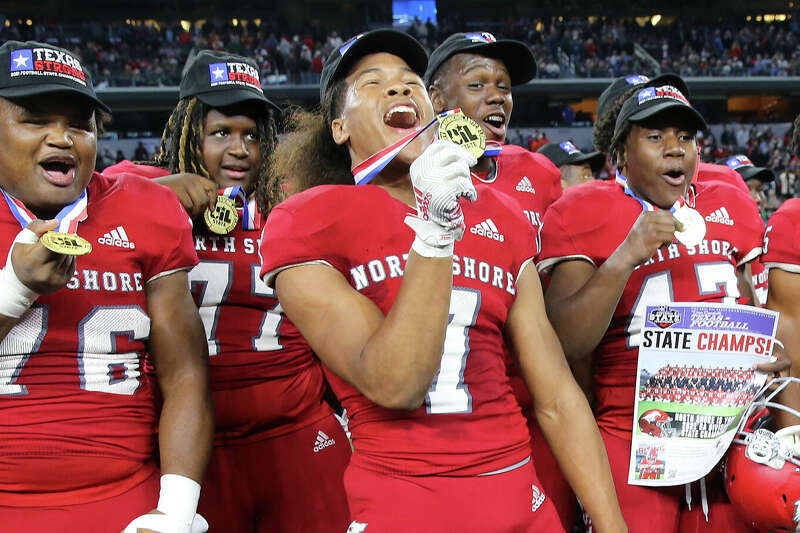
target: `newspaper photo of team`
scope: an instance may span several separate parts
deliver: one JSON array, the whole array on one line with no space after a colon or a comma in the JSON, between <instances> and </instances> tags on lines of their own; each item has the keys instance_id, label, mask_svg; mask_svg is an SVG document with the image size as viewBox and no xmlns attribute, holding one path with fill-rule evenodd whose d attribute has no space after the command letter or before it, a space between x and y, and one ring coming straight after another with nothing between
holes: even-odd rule
<instances>
[{"instance_id":1,"label":"newspaper photo of team","mask_svg":"<svg viewBox=\"0 0 800 533\"><path fill-rule=\"evenodd\" d=\"M0 296L0 531L110 533L478 533L533 532L740 533L800 530L800 201L788 198L765 223L760 211L765 175L744 155L716 165L701 161L698 134L708 126L681 75L624 73L599 93L591 153L564 139L532 151L508 142L514 88L533 81L538 67L530 45L482 31L452 33L430 52L408 32L382 27L347 37L321 62L317 107L283 106L265 95L255 59L224 50L200 49L182 69L179 92L152 156L98 168L98 138L113 118L83 57L47 41L9 40L0 44ZM758 346L717 354L643 362L648 317L662 328L676 328L680 317L669 306L683 302L753 318L734 324L751 335L758 320L773 320ZM727 431L730 436L703 474L670 486L679 466L703 462L684 441L710 441ZM592 170L612 168L610 179L593 179ZM795 150L800 150L800 116L793 129Z\"/></svg>"}]
</instances>

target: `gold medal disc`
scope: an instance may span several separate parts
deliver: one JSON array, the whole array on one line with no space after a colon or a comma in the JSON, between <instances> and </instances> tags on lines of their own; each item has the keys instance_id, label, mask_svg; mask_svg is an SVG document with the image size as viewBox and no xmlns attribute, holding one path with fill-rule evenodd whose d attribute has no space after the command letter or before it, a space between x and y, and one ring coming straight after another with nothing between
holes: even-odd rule
<instances>
[{"instance_id":1,"label":"gold medal disc","mask_svg":"<svg viewBox=\"0 0 800 533\"><path fill-rule=\"evenodd\" d=\"M85 239L75 234L50 231L41 236L40 241L47 249L60 254L76 256L84 255L89 253L93 250L91 243Z\"/></svg>"},{"instance_id":2,"label":"gold medal disc","mask_svg":"<svg viewBox=\"0 0 800 533\"><path fill-rule=\"evenodd\" d=\"M694 247L700 244L705 236L706 232L706 225L702 215L694 209L684 205L675 210L673 217L683 225L683 231L675 231L675 237L688 248Z\"/></svg>"},{"instance_id":3,"label":"gold medal disc","mask_svg":"<svg viewBox=\"0 0 800 533\"><path fill-rule=\"evenodd\" d=\"M461 112L459 112L439 118L438 135L440 139L444 139L464 147L476 158L480 158L484 153L486 145L486 136L479 124Z\"/></svg>"},{"instance_id":4,"label":"gold medal disc","mask_svg":"<svg viewBox=\"0 0 800 533\"><path fill-rule=\"evenodd\" d=\"M215 208L213 212L207 208L204 214L204 219L208 227L212 232L223 235L227 234L235 228L238 221L239 217L234 200L224 196L218 196L216 202Z\"/></svg>"}]
</instances>

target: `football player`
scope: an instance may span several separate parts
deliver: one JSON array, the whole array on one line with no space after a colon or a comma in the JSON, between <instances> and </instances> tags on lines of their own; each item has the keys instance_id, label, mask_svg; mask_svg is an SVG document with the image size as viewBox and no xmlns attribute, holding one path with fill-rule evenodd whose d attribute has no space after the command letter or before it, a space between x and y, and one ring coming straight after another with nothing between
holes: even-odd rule
<instances>
[{"instance_id":1,"label":"football player","mask_svg":"<svg viewBox=\"0 0 800 533\"><path fill-rule=\"evenodd\" d=\"M797 305L800 288L800 247L798 243L797 232L800 225L800 199L791 198L784 201L780 207L769 219L764 235L762 260L769 273L769 290L766 307L773 310L780 312L777 337L784 345L793 363L788 375L795 377L800 376L800 312ZM800 392L797 387L789 387L784 390L781 400L784 404L792 408L800 410ZM797 423L796 419L782 410L775 410L774 414L779 427L786 427ZM793 148L796 153L800 153L800 114L794 122L793 139Z\"/></svg>"},{"instance_id":2,"label":"football player","mask_svg":"<svg viewBox=\"0 0 800 533\"><path fill-rule=\"evenodd\" d=\"M704 120L676 86L645 87L625 100L617 117L610 153L618 173L617 180L589 182L550 206L543 229L543 248L538 267L553 276L546 295L548 312L569 358L595 360L596 418L606 445L624 517L633 531L677 531L681 516L681 491L673 487L662 489L627 485L638 349L646 305L668 301L691 302L740 302L743 292L752 292L751 279L746 273L746 264L761 252L761 219L750 197L732 187L715 183L690 183L698 160L695 132L706 128ZM693 216L705 218L724 205L728 214L726 219L702 224L682 226L670 212L679 206L693 211ZM725 510L725 502L715 500L712 486L711 528L734 531L739 527ZM783 359L776 363L759 366L762 371L773 372L789 364ZM674 241L677 230L680 238L696 240L688 246ZM693 531L691 524L681 523L682 531Z\"/></svg>"},{"instance_id":3,"label":"football player","mask_svg":"<svg viewBox=\"0 0 800 533\"><path fill-rule=\"evenodd\" d=\"M536 231L519 210L506 207L514 200L490 187L472 185L469 166L477 161L463 148L442 139L432 143L428 128L436 118L421 79L427 64L426 52L412 37L392 30L378 30L356 36L333 52L322 71L321 114L305 114L288 146L296 164L287 175L303 174L299 182L321 184L296 194L272 210L261 241L262 273L267 284L274 283L282 306L325 365L331 384L350 415L354 452L345 479L352 520L350 531L538 531L539 509L550 504L535 486L527 428L509 385L504 362L504 350L514 352L534 395L534 408L543 430L557 450L568 478L603 530L624 530L600 442L587 403L572 378L544 312L538 278L530 260L536 252ZM318 177L340 184L351 170L369 184L328 185Z\"/></svg>"},{"instance_id":4,"label":"football player","mask_svg":"<svg viewBox=\"0 0 800 533\"><path fill-rule=\"evenodd\" d=\"M212 232L202 216L194 222L194 243L200 262L188 275L204 322L210 357L210 379L216 414L216 435L199 509L212 525L228 532L340 532L347 528L348 513L342 477L350 455L349 441L329 405L323 399L326 387L321 367L292 323L285 318L274 294L258 277L258 248L262 219L255 198L257 189L264 198L269 157L277 142L275 121L279 109L264 96L254 60L218 51L201 51L188 66L181 81L179 101L164 130L162 144L152 166L127 162L108 169L104 173L131 172L151 177L162 176L156 180L172 188L188 212L197 215L215 207L218 188L230 197L232 188L239 187L236 222L222 235Z\"/></svg>"},{"instance_id":5,"label":"football player","mask_svg":"<svg viewBox=\"0 0 800 533\"><path fill-rule=\"evenodd\" d=\"M561 185L564 189L590 181L594 179L594 173L601 169L605 163L605 156L598 151L583 153L570 140L559 143L549 143L541 147L538 152L548 157L559 169L561 173Z\"/></svg>"},{"instance_id":6,"label":"football player","mask_svg":"<svg viewBox=\"0 0 800 533\"><path fill-rule=\"evenodd\" d=\"M1 251L7 258L0 274L0 431L0 521L6 531L46 532L55 530L91 532L126 531L190 532L207 530L207 524L195 513L213 432L211 397L208 387L207 355L201 322L188 289L187 273L198 261L192 245L190 221L172 194L148 180L108 178L94 172L99 120L109 109L96 98L88 71L72 53L43 43L8 41L0 47L0 180L4 200L0 203ZM152 357L158 378L144 371L145 353ZM153 460L158 435L159 462Z\"/></svg>"},{"instance_id":7,"label":"football player","mask_svg":"<svg viewBox=\"0 0 800 533\"><path fill-rule=\"evenodd\" d=\"M528 46L516 40L498 40L489 32L453 34L434 50L423 78L436 113L458 108L479 124L486 137L488 153L479 158L471 174L474 184L483 183L516 199L523 212L537 231L541 232L541 221L548 206L561 195L560 170L546 157L517 146L504 145L513 108L512 86L527 83L536 75L536 62ZM556 506L564 529L570 531L575 513L574 496L560 471L546 442L531 415L531 398L516 362L509 359L508 369L513 389L529 423L531 438L534 467L545 494Z\"/></svg>"}]
</instances>

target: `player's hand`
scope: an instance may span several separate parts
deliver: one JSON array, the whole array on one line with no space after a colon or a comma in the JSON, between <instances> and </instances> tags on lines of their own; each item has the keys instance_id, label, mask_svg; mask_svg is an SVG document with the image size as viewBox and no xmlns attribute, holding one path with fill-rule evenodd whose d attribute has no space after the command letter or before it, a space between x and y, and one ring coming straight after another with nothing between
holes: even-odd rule
<instances>
[{"instance_id":1,"label":"player's hand","mask_svg":"<svg viewBox=\"0 0 800 533\"><path fill-rule=\"evenodd\" d=\"M461 238L465 229L464 217L459 200L465 198L470 201L477 200L477 194L472 183L469 167L476 163L476 159L465 149L448 141L436 140L411 164L410 173L416 201L417 217L406 217L406 223L414 229L418 240L435 249L422 251L423 245L415 245L415 251L427 256L437 256L436 249L448 250L451 254L454 241Z\"/></svg>"},{"instance_id":2,"label":"player's hand","mask_svg":"<svg viewBox=\"0 0 800 533\"><path fill-rule=\"evenodd\" d=\"M214 181L196 174L188 173L175 174L156 179L155 181L170 188L178 198L182 205L189 214L192 219L202 214L206 208L214 211L218 187Z\"/></svg>"},{"instance_id":3,"label":"player's hand","mask_svg":"<svg viewBox=\"0 0 800 533\"><path fill-rule=\"evenodd\" d=\"M155 509L148 513L140 516L132 521L121 533L204 533L208 531L209 525L207 521L199 514L195 514L191 526L172 520L167 515Z\"/></svg>"},{"instance_id":4,"label":"player's hand","mask_svg":"<svg viewBox=\"0 0 800 533\"><path fill-rule=\"evenodd\" d=\"M789 375L788 371L791 366L791 360L783 347L779 344L775 343L772 355L777 359L773 362L756 364L753 368L758 371L768 374L768 378L780 377Z\"/></svg>"},{"instance_id":5,"label":"player's hand","mask_svg":"<svg viewBox=\"0 0 800 533\"><path fill-rule=\"evenodd\" d=\"M645 262L651 258L658 248L669 245L673 242L675 230L680 223L675 220L670 212L666 210L643 212L637 219L624 241L617 250L628 265L635 267Z\"/></svg>"},{"instance_id":6,"label":"player's hand","mask_svg":"<svg viewBox=\"0 0 800 533\"><path fill-rule=\"evenodd\" d=\"M39 239L46 232L57 228L58 220L49 220L45 221L36 219L30 222L23 232L27 237L20 235L13 247L9 259L20 282L33 291L39 294L45 294L53 292L63 287L73 275L76 260L74 256L56 253L46 249Z\"/></svg>"}]
</instances>

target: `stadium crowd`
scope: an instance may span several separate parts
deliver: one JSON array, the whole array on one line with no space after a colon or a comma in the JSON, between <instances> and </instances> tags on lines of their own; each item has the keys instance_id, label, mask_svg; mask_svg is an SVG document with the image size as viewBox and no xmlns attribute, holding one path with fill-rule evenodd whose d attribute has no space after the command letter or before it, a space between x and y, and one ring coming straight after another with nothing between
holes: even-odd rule
<instances>
[{"instance_id":1,"label":"stadium crowd","mask_svg":"<svg viewBox=\"0 0 800 533\"><path fill-rule=\"evenodd\" d=\"M539 65L537 76L541 78L616 77L631 71L651 75L657 72L674 72L684 76L800 76L800 30L794 17L768 23L752 23L743 18L725 18L706 22L674 19L653 26L649 20L640 24L635 19L575 18L554 17L542 20L519 19L480 25L501 37L521 40L530 46ZM354 33L355 28L328 29L317 26L287 29L280 21L264 19L233 24L231 20L209 20L199 27L176 20L163 21L62 24L34 19L29 26L26 21L8 19L0 29L0 40L38 40L69 49L93 69L98 86L166 86L179 84L182 67L188 57L203 49L222 50L251 57L257 62L263 84L318 84L324 58L342 42L342 35ZM418 19L406 29L430 51L436 48L446 36L459 31L473 31L475 24L457 17L441 17L437 24ZM634 43L646 54L636 53Z\"/></svg>"}]
</instances>

